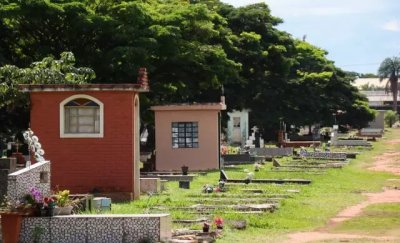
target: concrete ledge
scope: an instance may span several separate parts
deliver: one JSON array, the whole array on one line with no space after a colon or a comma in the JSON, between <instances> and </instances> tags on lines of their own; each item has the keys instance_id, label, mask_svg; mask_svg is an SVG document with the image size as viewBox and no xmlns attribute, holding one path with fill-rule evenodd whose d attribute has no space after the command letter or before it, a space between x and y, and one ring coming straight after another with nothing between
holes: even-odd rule
<instances>
[{"instance_id":1,"label":"concrete ledge","mask_svg":"<svg viewBox=\"0 0 400 243\"><path fill-rule=\"evenodd\" d=\"M163 175L157 174L159 175L141 175L141 179L144 178L160 178L161 180L174 181L192 181L193 179L196 175L190 175L192 174L186 175Z\"/></svg>"},{"instance_id":2,"label":"concrete ledge","mask_svg":"<svg viewBox=\"0 0 400 243\"><path fill-rule=\"evenodd\" d=\"M93 243L124 242L140 242L147 240L146 242L158 242L163 240L167 240L171 238L171 218L169 214L137 214L133 215L129 214L101 214L97 215L77 215L46 217L26 217L23 219L20 237L20 243L31 242L35 239L34 235L41 231L40 238L37 242L56 242L60 243L83 242Z\"/></svg>"}]
</instances>

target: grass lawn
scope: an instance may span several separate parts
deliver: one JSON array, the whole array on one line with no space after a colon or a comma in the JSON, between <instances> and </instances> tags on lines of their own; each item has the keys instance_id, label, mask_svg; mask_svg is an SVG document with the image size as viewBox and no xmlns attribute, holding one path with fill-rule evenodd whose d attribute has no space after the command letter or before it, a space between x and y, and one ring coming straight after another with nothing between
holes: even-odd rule
<instances>
[{"instance_id":1,"label":"grass lawn","mask_svg":"<svg viewBox=\"0 0 400 243\"><path fill-rule=\"evenodd\" d=\"M363 210L363 214L360 216L344 222L333 229L334 232L342 232L359 234L360 233L366 234L374 236L400 236L400 203L385 203L383 204L377 204L369 206Z\"/></svg>"},{"instance_id":2,"label":"grass lawn","mask_svg":"<svg viewBox=\"0 0 400 243\"><path fill-rule=\"evenodd\" d=\"M390 130L385 133L385 138L373 143L373 149L363 151L346 166L341 169L329 169L323 174L296 172L277 172L271 170L271 163L265 164L259 172L255 172L254 179L273 178L286 179L291 178L312 180L311 184L307 185L287 184L278 185L272 184L229 184L227 192L212 193L208 194L201 192L205 184L217 185L219 177L219 171L212 171L204 175L200 175L191 182L189 190L178 188L178 182L167 182L168 190L158 195L144 196L139 200L128 203L119 203L113 204L112 213L148 213L167 212L171 214L173 219L194 219L205 217L211 220L216 216L222 216L227 223L222 237L217 242L267 242L278 241L288 232L311 230L323 226L329 218L333 217L341 210L347 207L358 203L363 200L362 192L377 192L385 185L392 185L387 179L400 177L382 172L372 172L365 169L374 163L375 157L389 151L400 151L400 144L384 144L389 139L400 137L400 130ZM279 197L284 196L289 198L279 199L279 209L273 213L251 214L239 213L228 208L230 204L238 204L240 200L247 199L263 201L268 197ZM177 207L186 207L201 203L211 205L225 205L226 208L206 211L201 215L186 208L181 209ZM225 168L229 178L245 179L246 175L245 169L253 171L253 165L246 165L235 168ZM361 219L355 223L351 221L336 230L353 229L362 229L363 225L370 225L370 221ZM245 220L248 227L244 230L236 230L228 226L230 220ZM385 214L381 222L389 228L393 225L399 225L397 221ZM173 228L189 228L200 229L202 224L185 225L173 224ZM243 189L263 189L262 195L243 191ZM391 206L385 205L385 212L392 210ZM398 204L393 207L398 209Z\"/></svg>"}]
</instances>

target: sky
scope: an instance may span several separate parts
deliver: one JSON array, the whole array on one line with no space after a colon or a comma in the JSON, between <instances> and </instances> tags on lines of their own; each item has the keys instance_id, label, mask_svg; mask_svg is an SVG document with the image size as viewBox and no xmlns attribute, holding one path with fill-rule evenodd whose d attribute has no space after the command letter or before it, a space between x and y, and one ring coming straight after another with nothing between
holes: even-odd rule
<instances>
[{"instance_id":1,"label":"sky","mask_svg":"<svg viewBox=\"0 0 400 243\"><path fill-rule=\"evenodd\" d=\"M376 74L380 64L386 57L400 56L400 0L223 0L221 1L232 5L238 7L260 2L265 2L271 10L272 15L283 19L284 23L277 26L278 29L283 30L291 34L293 37L301 39L306 35L306 41L329 52L327 58L335 62L335 65L347 71L354 71L360 73L372 73Z\"/></svg>"}]
</instances>

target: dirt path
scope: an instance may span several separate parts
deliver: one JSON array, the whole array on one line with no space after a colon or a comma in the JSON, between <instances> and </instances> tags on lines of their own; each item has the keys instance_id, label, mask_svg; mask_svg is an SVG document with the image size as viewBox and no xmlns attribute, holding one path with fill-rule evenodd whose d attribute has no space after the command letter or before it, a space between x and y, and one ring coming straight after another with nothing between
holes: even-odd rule
<instances>
[{"instance_id":1,"label":"dirt path","mask_svg":"<svg viewBox=\"0 0 400 243\"><path fill-rule=\"evenodd\" d=\"M317 241L336 240L347 242L351 240L361 239L369 241L373 241L400 242L400 238L385 236L377 237L365 235L346 234L336 233L328 233L332 228L344 221L348 220L361 214L363 209L372 204L381 203L400 203L400 190L385 188L383 192L373 193L368 193L362 194L367 197L367 200L359 204L350 207L338 213L335 217L330 219L329 223L324 227L315 231L309 232L299 232L288 235L287 243L293 243L291 242L301 243ZM369 168L369 170L390 172L396 175L400 175L400 152L386 152L377 158L373 166ZM400 144L400 139L387 141L387 144Z\"/></svg>"}]
</instances>

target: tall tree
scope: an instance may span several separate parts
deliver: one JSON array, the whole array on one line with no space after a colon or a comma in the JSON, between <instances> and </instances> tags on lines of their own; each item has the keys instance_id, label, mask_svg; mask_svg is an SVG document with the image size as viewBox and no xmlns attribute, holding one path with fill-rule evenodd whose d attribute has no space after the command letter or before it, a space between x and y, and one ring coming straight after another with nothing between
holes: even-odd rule
<instances>
[{"instance_id":1,"label":"tall tree","mask_svg":"<svg viewBox=\"0 0 400 243\"><path fill-rule=\"evenodd\" d=\"M399 87L398 86L398 81L400 74L400 57L391 57L393 58L388 58L384 59L380 66L378 70L378 74L380 78L380 82L387 78L386 90L387 92L391 92L393 95L393 102L392 107L393 111L397 112L398 91Z\"/></svg>"}]
</instances>

